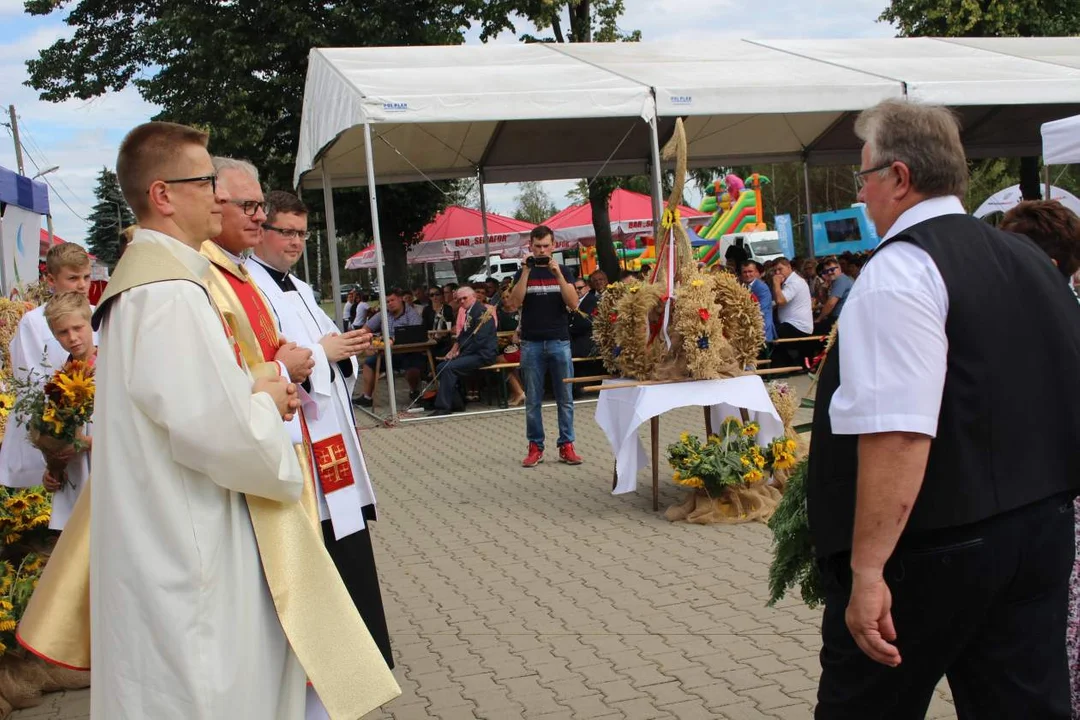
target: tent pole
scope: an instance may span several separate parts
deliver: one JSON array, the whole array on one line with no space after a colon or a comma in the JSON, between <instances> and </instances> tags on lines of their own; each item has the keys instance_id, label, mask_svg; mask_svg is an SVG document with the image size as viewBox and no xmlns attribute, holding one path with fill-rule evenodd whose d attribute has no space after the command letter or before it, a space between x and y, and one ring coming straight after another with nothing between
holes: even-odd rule
<instances>
[{"instance_id":1,"label":"tent pole","mask_svg":"<svg viewBox=\"0 0 1080 720\"><path fill-rule=\"evenodd\" d=\"M478 167L477 174L481 214L483 239L484 241L484 273L485 277L490 276L490 262L489 258L490 254L487 215L486 196L484 186L484 181L482 172Z\"/></svg>"},{"instance_id":2,"label":"tent pole","mask_svg":"<svg viewBox=\"0 0 1080 720\"><path fill-rule=\"evenodd\" d=\"M311 277L309 263L308 243L305 240L305 246L302 258L303 256L304 278L305 282L311 285ZM321 293L321 288L318 289Z\"/></svg>"},{"instance_id":3,"label":"tent pole","mask_svg":"<svg viewBox=\"0 0 1080 720\"><path fill-rule=\"evenodd\" d=\"M335 322L340 328L343 315L343 311L340 296L340 279L338 266L337 249L336 223L331 184L328 166L324 160L322 164L322 178L327 231L328 235L328 245L335 316Z\"/></svg>"},{"instance_id":4,"label":"tent pole","mask_svg":"<svg viewBox=\"0 0 1080 720\"><path fill-rule=\"evenodd\" d=\"M0 221L0 297L4 298L8 298L11 290L9 283L7 263L3 235L3 223Z\"/></svg>"},{"instance_id":5,"label":"tent pole","mask_svg":"<svg viewBox=\"0 0 1080 720\"><path fill-rule=\"evenodd\" d=\"M364 122L365 157L373 235L376 258L376 272L379 298L384 357L389 397L391 421L396 421L398 417L396 395L394 384L389 319L387 311L383 256L376 191L371 129L369 122ZM338 295L335 300L341 300Z\"/></svg>"},{"instance_id":6,"label":"tent pole","mask_svg":"<svg viewBox=\"0 0 1080 720\"><path fill-rule=\"evenodd\" d=\"M653 220L653 231L654 243L658 244L662 242L661 235L662 231L661 227L662 203L661 195L662 191L660 157L660 149L656 116L649 120L651 145L651 185Z\"/></svg>"},{"instance_id":7,"label":"tent pole","mask_svg":"<svg viewBox=\"0 0 1080 720\"><path fill-rule=\"evenodd\" d=\"M1043 198L1045 200L1051 200L1051 186L1050 169L1049 165L1044 165L1044 182L1045 190Z\"/></svg>"},{"instance_id":8,"label":"tent pole","mask_svg":"<svg viewBox=\"0 0 1080 720\"><path fill-rule=\"evenodd\" d=\"M808 242L808 254L810 259L815 259L813 231L813 215L811 203L811 195L808 164L804 159L803 173L807 212L806 219L806 235Z\"/></svg>"}]
</instances>

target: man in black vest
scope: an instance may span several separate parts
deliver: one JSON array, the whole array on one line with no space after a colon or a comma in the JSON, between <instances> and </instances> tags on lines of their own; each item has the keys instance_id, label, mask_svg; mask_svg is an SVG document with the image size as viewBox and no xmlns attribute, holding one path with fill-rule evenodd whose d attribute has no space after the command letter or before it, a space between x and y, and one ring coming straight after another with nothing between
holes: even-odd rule
<instances>
[{"instance_id":1,"label":"man in black vest","mask_svg":"<svg viewBox=\"0 0 1080 720\"><path fill-rule=\"evenodd\" d=\"M814 421L807 501L812 536L826 590L817 718L924 718L936 682L947 675L960 718L1070 718L1065 642L1068 583L1074 554L1072 499L1080 487L1080 414L1074 399L1080 396L1080 307L1044 254L1027 238L997 230L966 215L960 201L966 189L967 168L956 119L946 109L889 100L861 114L855 130L863 142L860 195L884 240L852 288L839 323L839 333L822 366Z\"/></svg>"}]
</instances>

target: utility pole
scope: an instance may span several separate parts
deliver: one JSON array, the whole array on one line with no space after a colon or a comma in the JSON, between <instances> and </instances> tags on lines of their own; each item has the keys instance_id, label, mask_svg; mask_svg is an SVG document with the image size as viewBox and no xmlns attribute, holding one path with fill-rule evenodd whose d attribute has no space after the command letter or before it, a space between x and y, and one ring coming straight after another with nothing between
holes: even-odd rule
<instances>
[{"instance_id":1,"label":"utility pole","mask_svg":"<svg viewBox=\"0 0 1080 720\"><path fill-rule=\"evenodd\" d=\"M9 106L10 124L14 141L18 171L20 175L25 175L23 156L18 127L16 112L14 104Z\"/></svg>"}]
</instances>

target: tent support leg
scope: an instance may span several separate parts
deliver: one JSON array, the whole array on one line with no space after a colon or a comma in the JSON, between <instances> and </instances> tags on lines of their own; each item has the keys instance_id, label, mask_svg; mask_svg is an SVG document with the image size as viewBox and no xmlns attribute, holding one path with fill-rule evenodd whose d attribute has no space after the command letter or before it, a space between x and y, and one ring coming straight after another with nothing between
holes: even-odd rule
<instances>
[{"instance_id":1,"label":"tent support leg","mask_svg":"<svg viewBox=\"0 0 1080 720\"><path fill-rule=\"evenodd\" d=\"M376 190L371 128L369 122L364 122L364 141L366 168L373 236L376 258L376 270L380 309L381 326L384 345L384 364L386 371L391 422L396 422L398 415L393 373L393 364L390 339L390 328L386 302L386 293L384 271L384 265ZM340 301L339 293L334 299ZM334 266L336 273L336 262Z\"/></svg>"},{"instance_id":2,"label":"tent support leg","mask_svg":"<svg viewBox=\"0 0 1080 720\"><path fill-rule=\"evenodd\" d=\"M660 149L656 116L649 121L651 146L651 185L653 220L653 236L656 243L661 242L660 236L662 232L661 228L662 204L662 190L660 156Z\"/></svg>"},{"instance_id":3,"label":"tent support leg","mask_svg":"<svg viewBox=\"0 0 1080 720\"><path fill-rule=\"evenodd\" d=\"M1043 200L1051 200L1051 187L1050 166L1045 164L1043 169L1044 177L1044 188Z\"/></svg>"},{"instance_id":4,"label":"tent support leg","mask_svg":"<svg viewBox=\"0 0 1080 720\"><path fill-rule=\"evenodd\" d=\"M486 197L482 170L477 169L477 179L478 183L483 236L484 244L484 272L486 278L489 274L490 260L489 235L488 230Z\"/></svg>"},{"instance_id":5,"label":"tent support leg","mask_svg":"<svg viewBox=\"0 0 1080 720\"><path fill-rule=\"evenodd\" d=\"M326 218L332 287L332 294L334 303L335 321L338 327L342 325L343 311L340 296L340 277L338 265L337 246L336 223L331 183L329 171L325 159L322 164L322 175L324 202Z\"/></svg>"},{"instance_id":6,"label":"tent support leg","mask_svg":"<svg viewBox=\"0 0 1080 720\"><path fill-rule=\"evenodd\" d=\"M804 159L803 171L807 213L806 216L806 234L808 245L808 255L811 260L815 258L813 230L813 213L811 203L811 194L808 164ZM763 218L759 218L758 221L763 223Z\"/></svg>"}]
</instances>

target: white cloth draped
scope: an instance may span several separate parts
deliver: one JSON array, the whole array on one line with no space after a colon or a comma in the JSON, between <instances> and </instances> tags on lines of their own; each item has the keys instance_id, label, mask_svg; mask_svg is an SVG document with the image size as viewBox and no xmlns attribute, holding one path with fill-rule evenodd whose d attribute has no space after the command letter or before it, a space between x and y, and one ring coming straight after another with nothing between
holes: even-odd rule
<instances>
[{"instance_id":1,"label":"white cloth draped","mask_svg":"<svg viewBox=\"0 0 1080 720\"><path fill-rule=\"evenodd\" d=\"M273 401L265 393L251 394L252 378L238 365L221 320L203 290L190 281L165 281L133 288L115 299L101 329L94 438L91 537L92 719L99 720L219 720L223 719L298 720L305 712L306 676L284 635L264 574L244 494L295 503L304 484L297 458ZM170 237L141 229L133 241L163 244L198 277L206 275L208 260Z\"/></svg>"},{"instance_id":2,"label":"white cloth draped","mask_svg":"<svg viewBox=\"0 0 1080 720\"><path fill-rule=\"evenodd\" d=\"M694 406L710 406L713 427L718 429L724 418L731 416L740 417L740 408L747 409L750 419L759 425L758 443L764 446L784 433L783 425L761 378L755 374L731 379L690 381L601 390L595 418L611 444L616 460L617 482L613 495L636 491L638 470L649 465L649 459L637 433L637 428L647 420L679 407ZM631 380L604 380L603 385L627 383Z\"/></svg>"}]
</instances>

